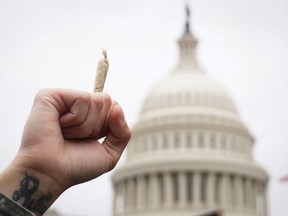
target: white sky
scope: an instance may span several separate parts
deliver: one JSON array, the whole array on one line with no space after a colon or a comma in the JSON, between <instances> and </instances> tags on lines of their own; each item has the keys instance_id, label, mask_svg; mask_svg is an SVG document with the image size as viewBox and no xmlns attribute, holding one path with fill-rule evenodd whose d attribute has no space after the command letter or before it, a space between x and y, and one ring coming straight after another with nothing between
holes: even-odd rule
<instances>
[{"instance_id":1,"label":"white sky","mask_svg":"<svg viewBox=\"0 0 288 216\"><path fill-rule=\"evenodd\" d=\"M264 166L270 175L269 192L269 202L270 216L288 215L288 184L279 183L279 178L288 173L288 39L288 0L170 0L144 0L140 1L126 0L84 0L80 1L72 0L0 0L0 96L1 100L0 113L0 170L4 169L16 153L20 143L22 130L30 110L34 95L40 88L48 87L72 88L91 91L94 83L95 69L103 47L107 49L110 62L110 67L105 90L123 106L130 126L136 121L142 103L150 87L161 77L167 75L176 64L178 57L178 48L175 41L181 36L184 29L185 12L184 5L188 2L192 11L192 30L199 41L198 52L199 62L208 74L215 77L228 87L237 105L242 118L256 139L254 151L255 160ZM59 212L77 215L111 215L112 195L109 173L97 179L72 188L64 193L53 205Z\"/></svg>"}]
</instances>

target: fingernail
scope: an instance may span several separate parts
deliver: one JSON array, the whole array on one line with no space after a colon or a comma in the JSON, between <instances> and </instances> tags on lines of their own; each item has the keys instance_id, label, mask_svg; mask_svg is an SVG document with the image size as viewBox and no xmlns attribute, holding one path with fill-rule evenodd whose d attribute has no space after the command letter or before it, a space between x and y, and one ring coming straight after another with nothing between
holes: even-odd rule
<instances>
[{"instance_id":1,"label":"fingernail","mask_svg":"<svg viewBox=\"0 0 288 216\"><path fill-rule=\"evenodd\" d=\"M120 111L119 119L121 123L121 124L125 124L126 122L124 113L122 107L119 105L115 105L117 106L118 106L118 107Z\"/></svg>"}]
</instances>

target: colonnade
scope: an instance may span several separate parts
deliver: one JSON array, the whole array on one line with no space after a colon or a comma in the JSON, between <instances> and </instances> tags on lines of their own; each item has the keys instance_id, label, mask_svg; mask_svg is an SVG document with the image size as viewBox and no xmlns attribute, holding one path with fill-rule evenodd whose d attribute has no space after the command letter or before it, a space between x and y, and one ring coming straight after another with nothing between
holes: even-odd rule
<instances>
[{"instance_id":1,"label":"colonnade","mask_svg":"<svg viewBox=\"0 0 288 216\"><path fill-rule=\"evenodd\" d=\"M252 153L253 140L249 136L238 133L227 132L223 132L212 130L189 130L177 130L161 132L157 131L147 134L136 135L132 137L128 146L128 160L134 157L138 158L140 154L151 153L151 152L156 153L163 151L188 150L192 152L199 151L212 151L216 154L228 154L246 159L252 157L251 153Z\"/></svg>"},{"instance_id":2,"label":"colonnade","mask_svg":"<svg viewBox=\"0 0 288 216\"><path fill-rule=\"evenodd\" d=\"M189 207L194 208L214 208L242 210L253 212L258 215L266 215L266 184L264 181L250 177L225 173L192 171L188 172L181 172L170 172L143 174L138 176L132 176L114 183L114 216L121 215L125 213L150 209L173 208Z\"/></svg>"}]
</instances>

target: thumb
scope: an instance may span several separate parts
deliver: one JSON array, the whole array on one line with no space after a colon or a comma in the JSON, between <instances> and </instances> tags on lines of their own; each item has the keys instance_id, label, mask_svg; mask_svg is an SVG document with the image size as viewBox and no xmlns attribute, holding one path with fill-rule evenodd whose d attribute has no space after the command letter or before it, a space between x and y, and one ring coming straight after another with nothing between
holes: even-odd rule
<instances>
[{"instance_id":1,"label":"thumb","mask_svg":"<svg viewBox=\"0 0 288 216\"><path fill-rule=\"evenodd\" d=\"M128 126L122 109L120 105L116 104L111 108L109 117L108 122L109 131L107 135L102 144L105 149L107 153L109 158L107 159L109 160L108 169L109 170L113 169L117 163L121 155L129 141L131 136L131 132L129 127Z\"/></svg>"}]
</instances>

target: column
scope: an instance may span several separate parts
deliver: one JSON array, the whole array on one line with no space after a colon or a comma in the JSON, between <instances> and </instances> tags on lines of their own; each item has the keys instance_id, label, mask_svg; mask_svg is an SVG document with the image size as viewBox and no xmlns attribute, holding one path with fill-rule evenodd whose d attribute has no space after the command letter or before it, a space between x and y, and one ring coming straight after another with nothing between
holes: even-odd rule
<instances>
[{"instance_id":1,"label":"column","mask_svg":"<svg viewBox=\"0 0 288 216\"><path fill-rule=\"evenodd\" d=\"M173 196L172 192L173 194L172 185L172 178L171 173L167 172L165 172L163 177L164 183L164 206L168 208L172 206L173 202Z\"/></svg>"},{"instance_id":2,"label":"column","mask_svg":"<svg viewBox=\"0 0 288 216\"><path fill-rule=\"evenodd\" d=\"M261 181L257 181L256 185L257 191L257 202L256 200L257 204L256 203L257 207L257 215L261 216L265 216L266 215L265 211L266 213L266 205L267 203L265 201L265 190L264 185Z\"/></svg>"},{"instance_id":3,"label":"column","mask_svg":"<svg viewBox=\"0 0 288 216\"><path fill-rule=\"evenodd\" d=\"M186 206L187 204L187 182L186 173L183 171L178 174L179 182L178 180L179 184L179 206Z\"/></svg>"},{"instance_id":4,"label":"column","mask_svg":"<svg viewBox=\"0 0 288 216\"><path fill-rule=\"evenodd\" d=\"M200 172L196 171L195 173L194 171L193 178L193 204L194 208L196 206L200 206L201 202L200 201L200 186L201 176Z\"/></svg>"},{"instance_id":5,"label":"column","mask_svg":"<svg viewBox=\"0 0 288 216\"><path fill-rule=\"evenodd\" d=\"M116 215L117 202L116 201L118 196L120 196L120 193L119 188L120 190L119 185L119 183L114 182L114 188L113 186L114 191L113 202L113 215Z\"/></svg>"},{"instance_id":6,"label":"column","mask_svg":"<svg viewBox=\"0 0 288 216\"><path fill-rule=\"evenodd\" d=\"M149 201L149 207L153 208L154 209L158 207L160 203L160 192L158 182L157 175L154 173L152 173L149 178L149 198L148 203Z\"/></svg>"},{"instance_id":7,"label":"column","mask_svg":"<svg viewBox=\"0 0 288 216\"><path fill-rule=\"evenodd\" d=\"M249 197L249 188L247 178L245 178L243 183L244 189L243 187L244 191L244 208L247 209L248 209Z\"/></svg>"},{"instance_id":8,"label":"column","mask_svg":"<svg viewBox=\"0 0 288 216\"><path fill-rule=\"evenodd\" d=\"M140 210L145 208L145 202L146 198L145 200L146 195L145 180L145 176L141 176L143 175L137 177L136 199L136 207L139 211Z\"/></svg>"},{"instance_id":9,"label":"column","mask_svg":"<svg viewBox=\"0 0 288 216\"><path fill-rule=\"evenodd\" d=\"M116 183L117 185L114 198L115 199L114 212L114 216L120 215L124 212L125 208L125 182L123 181L121 181Z\"/></svg>"},{"instance_id":10,"label":"column","mask_svg":"<svg viewBox=\"0 0 288 216\"><path fill-rule=\"evenodd\" d=\"M265 216L268 215L268 206L267 201L268 203L267 196L267 183L265 183L267 182L263 183L263 194L264 206L263 210L264 208L264 214Z\"/></svg>"},{"instance_id":11,"label":"column","mask_svg":"<svg viewBox=\"0 0 288 216\"><path fill-rule=\"evenodd\" d=\"M256 209L256 196L257 198L256 194L257 194L256 188L256 184L255 180L252 180L251 185L251 194L252 192L251 201L251 207L253 210L254 212Z\"/></svg>"},{"instance_id":12,"label":"column","mask_svg":"<svg viewBox=\"0 0 288 216\"><path fill-rule=\"evenodd\" d=\"M227 193L227 207L230 208L231 208L232 204L232 180L231 175L228 174L227 177L227 183L226 187Z\"/></svg>"},{"instance_id":13,"label":"column","mask_svg":"<svg viewBox=\"0 0 288 216\"><path fill-rule=\"evenodd\" d=\"M134 178L130 178L129 180L128 178L127 192L127 196L128 194L127 199L128 197L127 202L127 209L128 211L133 209L135 206L135 182Z\"/></svg>"},{"instance_id":14,"label":"column","mask_svg":"<svg viewBox=\"0 0 288 216\"><path fill-rule=\"evenodd\" d=\"M128 186L127 180L128 179L124 180L121 187L123 188L124 204L124 212L126 212L128 208L128 199L129 201Z\"/></svg>"},{"instance_id":15,"label":"column","mask_svg":"<svg viewBox=\"0 0 288 216\"><path fill-rule=\"evenodd\" d=\"M246 206L245 204L246 209L247 209L251 210L252 204L251 197L252 199L252 189L251 180L250 178L246 178L245 181L245 198Z\"/></svg>"},{"instance_id":16,"label":"column","mask_svg":"<svg viewBox=\"0 0 288 216\"><path fill-rule=\"evenodd\" d=\"M221 181L220 184L220 204L224 207L222 208L227 208L228 206L228 187L227 189L228 183L228 176L227 174L223 174L220 181Z\"/></svg>"},{"instance_id":17,"label":"column","mask_svg":"<svg viewBox=\"0 0 288 216\"><path fill-rule=\"evenodd\" d=\"M230 206L231 208L235 208L236 204L236 200L235 187L235 176L231 176L229 177L230 185L230 190L229 195L230 193L229 197L230 195Z\"/></svg>"},{"instance_id":18,"label":"column","mask_svg":"<svg viewBox=\"0 0 288 216\"><path fill-rule=\"evenodd\" d=\"M211 207L215 206L215 194L216 178L215 173L211 172L208 173L207 186L207 191L206 189L207 194L206 196L207 200L207 204L210 208Z\"/></svg>"},{"instance_id":19,"label":"column","mask_svg":"<svg viewBox=\"0 0 288 216\"><path fill-rule=\"evenodd\" d=\"M235 180L234 184L235 190L234 188L235 198L235 207L239 209L243 209L244 205L244 199L243 195L244 196L243 192L244 188L243 185L243 181L241 177L242 176L235 176Z\"/></svg>"}]
</instances>

